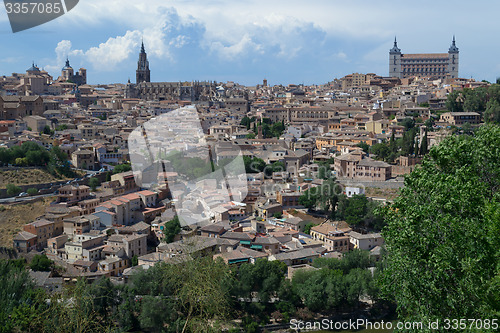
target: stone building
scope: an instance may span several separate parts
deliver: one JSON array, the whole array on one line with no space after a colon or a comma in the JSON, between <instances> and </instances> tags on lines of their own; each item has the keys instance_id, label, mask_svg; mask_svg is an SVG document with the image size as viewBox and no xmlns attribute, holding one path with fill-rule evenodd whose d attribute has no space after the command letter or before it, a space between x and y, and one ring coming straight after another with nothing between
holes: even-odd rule
<instances>
[{"instance_id":1,"label":"stone building","mask_svg":"<svg viewBox=\"0 0 500 333\"><path fill-rule=\"evenodd\" d=\"M69 59L67 59L65 65L62 69L61 77L57 80L60 82L70 82L76 84L77 86L84 85L87 83L87 79L86 70L85 68L80 68L79 71L75 72L74 73L74 69L70 66Z\"/></svg>"},{"instance_id":2,"label":"stone building","mask_svg":"<svg viewBox=\"0 0 500 333\"><path fill-rule=\"evenodd\" d=\"M165 100L202 101L209 101L215 99L216 91L216 82L200 82L196 81L190 82L150 82L150 74L149 63L145 49L142 43L138 63L138 67L136 71L136 84L128 83L125 89L125 98L137 98L149 100L156 100L160 101Z\"/></svg>"},{"instance_id":3,"label":"stone building","mask_svg":"<svg viewBox=\"0 0 500 333\"><path fill-rule=\"evenodd\" d=\"M422 77L430 77L438 79L452 78L453 79L458 78L459 64L459 50L455 42L455 37L453 37L452 43L447 53L435 53L413 54L403 54L399 48L398 49L396 38L394 41L394 46L389 52L389 76L396 77L401 79L415 76Z\"/></svg>"}]
</instances>

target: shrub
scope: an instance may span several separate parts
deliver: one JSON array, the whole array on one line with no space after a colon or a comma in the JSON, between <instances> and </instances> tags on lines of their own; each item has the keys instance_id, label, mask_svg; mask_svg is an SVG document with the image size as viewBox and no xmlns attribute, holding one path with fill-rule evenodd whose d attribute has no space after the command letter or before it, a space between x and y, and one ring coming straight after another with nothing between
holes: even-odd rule
<instances>
[{"instance_id":1,"label":"shrub","mask_svg":"<svg viewBox=\"0 0 500 333\"><path fill-rule=\"evenodd\" d=\"M34 188L29 188L27 191L27 192L30 196L37 195L38 193L38 189Z\"/></svg>"}]
</instances>

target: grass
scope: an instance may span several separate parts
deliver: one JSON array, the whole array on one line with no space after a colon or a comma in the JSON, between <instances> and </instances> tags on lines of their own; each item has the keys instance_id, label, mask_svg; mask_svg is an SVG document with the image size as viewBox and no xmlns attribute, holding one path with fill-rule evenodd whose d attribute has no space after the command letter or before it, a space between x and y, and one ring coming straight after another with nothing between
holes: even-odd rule
<instances>
[{"instance_id":1,"label":"grass","mask_svg":"<svg viewBox=\"0 0 500 333\"><path fill-rule=\"evenodd\" d=\"M391 189L393 188L384 189L373 187L366 187L365 190L365 195L368 197L385 198L383 199L394 200L399 194L399 189Z\"/></svg>"},{"instance_id":2,"label":"grass","mask_svg":"<svg viewBox=\"0 0 500 333\"><path fill-rule=\"evenodd\" d=\"M37 169L16 169L10 170L0 171L0 188L5 188L7 184L13 184L17 186L22 185L28 185L46 183L50 183L59 181L73 179L71 178L59 178L55 177L43 169Z\"/></svg>"},{"instance_id":3,"label":"grass","mask_svg":"<svg viewBox=\"0 0 500 333\"><path fill-rule=\"evenodd\" d=\"M23 229L23 226L28 223L45 214L45 208L55 199L51 198L44 198L44 199L36 202L17 205L0 205L0 246L8 247L12 247L13 239L16 234Z\"/></svg>"}]
</instances>

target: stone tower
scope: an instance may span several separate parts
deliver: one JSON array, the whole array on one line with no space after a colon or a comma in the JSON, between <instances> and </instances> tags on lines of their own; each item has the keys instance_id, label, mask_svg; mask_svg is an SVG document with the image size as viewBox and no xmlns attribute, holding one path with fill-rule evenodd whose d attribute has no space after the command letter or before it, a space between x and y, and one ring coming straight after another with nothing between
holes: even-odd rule
<instances>
[{"instance_id":1,"label":"stone tower","mask_svg":"<svg viewBox=\"0 0 500 333\"><path fill-rule=\"evenodd\" d=\"M394 40L394 45L392 49L390 50L389 55L389 77L396 77L400 78L401 76L401 50L398 48L397 43L396 36Z\"/></svg>"},{"instance_id":2,"label":"stone tower","mask_svg":"<svg viewBox=\"0 0 500 333\"><path fill-rule=\"evenodd\" d=\"M142 41L141 50L141 51L139 55L138 66L136 73L136 83L138 84L142 82L150 82L150 75L149 62L147 59L147 55L145 51L144 44Z\"/></svg>"},{"instance_id":3,"label":"stone tower","mask_svg":"<svg viewBox=\"0 0 500 333\"><path fill-rule=\"evenodd\" d=\"M451 45L448 52L449 57L448 66L448 72L451 78L458 78L459 64L459 50L455 42L455 36L453 36L452 44Z\"/></svg>"},{"instance_id":4,"label":"stone tower","mask_svg":"<svg viewBox=\"0 0 500 333\"><path fill-rule=\"evenodd\" d=\"M66 81L67 81L71 80L74 75L74 71L72 67L70 65L69 59L67 58L65 65L62 69L62 78Z\"/></svg>"}]
</instances>

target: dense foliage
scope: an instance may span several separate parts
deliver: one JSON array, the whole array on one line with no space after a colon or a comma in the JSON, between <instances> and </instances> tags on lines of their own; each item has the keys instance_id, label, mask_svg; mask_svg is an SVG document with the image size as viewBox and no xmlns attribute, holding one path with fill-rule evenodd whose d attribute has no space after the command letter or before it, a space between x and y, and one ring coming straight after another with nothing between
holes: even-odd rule
<instances>
[{"instance_id":1,"label":"dense foliage","mask_svg":"<svg viewBox=\"0 0 500 333\"><path fill-rule=\"evenodd\" d=\"M178 216L176 215L173 219L169 221L164 224L163 235L164 235L163 240L164 242L169 243L173 242L175 237L181 230L180 222Z\"/></svg>"},{"instance_id":2,"label":"dense foliage","mask_svg":"<svg viewBox=\"0 0 500 333\"><path fill-rule=\"evenodd\" d=\"M360 306L360 297L369 297L376 301L377 288L374 284L376 280L366 268L372 264L367 252L356 251L346 254L343 259L315 259L313 270L298 270L290 280L286 278L288 268L283 262L260 259L253 264L247 263L237 266L228 266L221 260L213 260L209 257L184 258L170 263L159 263L147 270L138 267L127 285L114 285L105 276L90 284L81 278L75 285L67 285L63 292L49 295L44 290L35 288L29 278L22 261L0 261L0 320L3 324L0 328L0 332L102 332L106 331L177 332L220 332L223 327L233 327L237 330L237 324L231 320L242 318L241 328L248 332L255 331L260 325L269 323L271 318L286 323L291 317L302 318L310 315L310 310L329 315L356 309Z\"/></svg>"},{"instance_id":3,"label":"dense foliage","mask_svg":"<svg viewBox=\"0 0 500 333\"><path fill-rule=\"evenodd\" d=\"M500 124L500 84L493 84L489 87L480 87L473 89L456 90L449 94L446 105L449 111L456 112L476 112L482 115L486 123L493 123Z\"/></svg>"},{"instance_id":4,"label":"dense foliage","mask_svg":"<svg viewBox=\"0 0 500 333\"><path fill-rule=\"evenodd\" d=\"M401 194L385 211L388 224L384 232L388 253L388 265L384 277L384 291L397 301L400 319L412 321L422 321L449 318L476 318L487 319L498 318L500 310L500 195L498 191L500 184L500 126L483 126L473 135L452 136L432 149L422 165L406 178Z\"/></svg>"},{"instance_id":5,"label":"dense foliage","mask_svg":"<svg viewBox=\"0 0 500 333\"><path fill-rule=\"evenodd\" d=\"M53 176L62 176L71 177L74 175L72 171L66 154L57 146L55 146L48 150L37 143L28 141L23 143L21 146L15 146L11 148L0 148L0 165L31 166L36 166L45 167Z\"/></svg>"},{"instance_id":6,"label":"dense foliage","mask_svg":"<svg viewBox=\"0 0 500 333\"><path fill-rule=\"evenodd\" d=\"M318 208L322 210L329 218L337 220L343 220L352 226L357 226L369 230L381 231L385 224L383 216L376 211L381 204L370 200L364 195L355 195L349 198L342 193L341 185L335 183L334 179L329 179L320 186L310 188L303 193L299 198L299 204L311 210Z\"/></svg>"},{"instance_id":7,"label":"dense foliage","mask_svg":"<svg viewBox=\"0 0 500 333\"><path fill-rule=\"evenodd\" d=\"M34 271L50 271L53 265L53 262L44 254L40 255L35 255L32 260L30 264L30 268Z\"/></svg>"},{"instance_id":8,"label":"dense foliage","mask_svg":"<svg viewBox=\"0 0 500 333\"><path fill-rule=\"evenodd\" d=\"M131 171L132 169L131 165L127 163L123 163L125 164L120 164L115 166L113 169L113 174L121 173L124 172Z\"/></svg>"}]
</instances>

